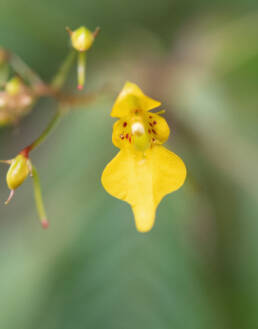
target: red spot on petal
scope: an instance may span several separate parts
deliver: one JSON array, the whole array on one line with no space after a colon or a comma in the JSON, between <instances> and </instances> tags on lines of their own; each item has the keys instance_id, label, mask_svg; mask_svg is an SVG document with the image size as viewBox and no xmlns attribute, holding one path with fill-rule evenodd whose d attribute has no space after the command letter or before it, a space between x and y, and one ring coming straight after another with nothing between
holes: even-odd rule
<instances>
[{"instance_id":1,"label":"red spot on petal","mask_svg":"<svg viewBox=\"0 0 258 329\"><path fill-rule=\"evenodd\" d=\"M150 114L149 118L152 119L152 116Z\"/></svg>"},{"instance_id":2,"label":"red spot on petal","mask_svg":"<svg viewBox=\"0 0 258 329\"><path fill-rule=\"evenodd\" d=\"M129 138L129 142L131 143L131 135Z\"/></svg>"},{"instance_id":3,"label":"red spot on petal","mask_svg":"<svg viewBox=\"0 0 258 329\"><path fill-rule=\"evenodd\" d=\"M153 125L156 125L158 123L155 121L153 121Z\"/></svg>"},{"instance_id":4,"label":"red spot on petal","mask_svg":"<svg viewBox=\"0 0 258 329\"><path fill-rule=\"evenodd\" d=\"M123 127L126 127L127 126L127 122L124 122L123 125Z\"/></svg>"},{"instance_id":5,"label":"red spot on petal","mask_svg":"<svg viewBox=\"0 0 258 329\"><path fill-rule=\"evenodd\" d=\"M155 142L155 138L152 138L152 141Z\"/></svg>"},{"instance_id":6,"label":"red spot on petal","mask_svg":"<svg viewBox=\"0 0 258 329\"><path fill-rule=\"evenodd\" d=\"M156 133L156 132L153 128L152 131L155 135Z\"/></svg>"},{"instance_id":7,"label":"red spot on petal","mask_svg":"<svg viewBox=\"0 0 258 329\"><path fill-rule=\"evenodd\" d=\"M151 132L151 130L149 128L148 131L149 135Z\"/></svg>"},{"instance_id":8,"label":"red spot on petal","mask_svg":"<svg viewBox=\"0 0 258 329\"><path fill-rule=\"evenodd\" d=\"M130 134L126 134L126 139L128 139L129 135Z\"/></svg>"},{"instance_id":9,"label":"red spot on petal","mask_svg":"<svg viewBox=\"0 0 258 329\"><path fill-rule=\"evenodd\" d=\"M121 134L120 137L122 139L124 139L124 135Z\"/></svg>"},{"instance_id":10,"label":"red spot on petal","mask_svg":"<svg viewBox=\"0 0 258 329\"><path fill-rule=\"evenodd\" d=\"M152 123L149 122L149 125L152 127L153 126Z\"/></svg>"}]
</instances>

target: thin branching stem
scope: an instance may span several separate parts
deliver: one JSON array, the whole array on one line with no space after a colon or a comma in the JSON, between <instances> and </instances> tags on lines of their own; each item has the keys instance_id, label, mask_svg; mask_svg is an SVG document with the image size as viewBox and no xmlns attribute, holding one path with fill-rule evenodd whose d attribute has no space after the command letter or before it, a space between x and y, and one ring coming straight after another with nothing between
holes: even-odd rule
<instances>
[{"instance_id":1,"label":"thin branching stem","mask_svg":"<svg viewBox=\"0 0 258 329\"><path fill-rule=\"evenodd\" d=\"M56 90L57 91L62 87L67 77L67 75L74 60L75 56L75 52L71 51L67 56L66 58L60 67L57 73L53 79L51 84L51 88ZM62 112L59 107L57 111L53 117L50 122L39 137L37 138L28 146L20 153L22 153L26 156L28 156L29 152L33 150L43 143L48 136L54 128L58 122L62 114Z\"/></svg>"}]
</instances>

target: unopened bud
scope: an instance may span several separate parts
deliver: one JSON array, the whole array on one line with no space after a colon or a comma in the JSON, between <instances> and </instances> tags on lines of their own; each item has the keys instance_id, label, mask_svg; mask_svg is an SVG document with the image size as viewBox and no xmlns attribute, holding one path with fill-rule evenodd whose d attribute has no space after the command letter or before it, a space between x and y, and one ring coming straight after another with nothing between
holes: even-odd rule
<instances>
[{"instance_id":1,"label":"unopened bud","mask_svg":"<svg viewBox=\"0 0 258 329\"><path fill-rule=\"evenodd\" d=\"M18 77L13 77L13 78L9 80L6 84L5 89L8 94L12 96L15 95L19 94L23 86L23 84L20 78Z\"/></svg>"},{"instance_id":2,"label":"unopened bud","mask_svg":"<svg viewBox=\"0 0 258 329\"><path fill-rule=\"evenodd\" d=\"M10 168L9 169L7 173L7 177L6 178L7 184L10 190L14 190L20 186L28 176L30 172L30 166L28 158L21 154L20 154L14 158L11 162Z\"/></svg>"},{"instance_id":3,"label":"unopened bud","mask_svg":"<svg viewBox=\"0 0 258 329\"><path fill-rule=\"evenodd\" d=\"M100 27L96 28L94 32L92 32L88 29L83 26L73 31L68 28L69 27L66 28L68 32L70 35L71 41L73 48L79 52L78 57L78 64L77 68L78 76L78 89L81 90L83 89L85 81L86 67L86 52L92 45L94 41L100 30Z\"/></svg>"},{"instance_id":4,"label":"unopened bud","mask_svg":"<svg viewBox=\"0 0 258 329\"><path fill-rule=\"evenodd\" d=\"M76 50L81 52L86 51L91 47L94 41L94 36L92 32L88 29L83 26L73 31L72 30L70 34L71 36L71 41L72 45Z\"/></svg>"}]
</instances>

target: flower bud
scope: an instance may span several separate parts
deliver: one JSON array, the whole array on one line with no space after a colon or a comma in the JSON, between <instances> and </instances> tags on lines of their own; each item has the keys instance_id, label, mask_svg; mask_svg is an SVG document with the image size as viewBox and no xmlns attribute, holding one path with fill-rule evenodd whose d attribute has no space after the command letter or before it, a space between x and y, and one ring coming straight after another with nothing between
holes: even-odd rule
<instances>
[{"instance_id":1,"label":"flower bud","mask_svg":"<svg viewBox=\"0 0 258 329\"><path fill-rule=\"evenodd\" d=\"M81 90L83 89L85 81L86 67L86 52L92 45L94 41L100 30L98 26L93 33L88 29L83 26L73 31L71 31L68 27L66 28L69 34L71 39L72 47L79 52L78 57L77 73L78 79L78 89Z\"/></svg>"},{"instance_id":2,"label":"flower bud","mask_svg":"<svg viewBox=\"0 0 258 329\"><path fill-rule=\"evenodd\" d=\"M10 190L14 190L20 186L28 176L30 172L30 166L28 158L21 154L20 154L14 158L11 162L10 168L9 169L7 173L7 177L6 178L7 184Z\"/></svg>"},{"instance_id":3,"label":"flower bud","mask_svg":"<svg viewBox=\"0 0 258 329\"><path fill-rule=\"evenodd\" d=\"M71 32L71 38L72 46L78 51L82 52L88 50L92 45L94 41L94 36L92 32L83 26Z\"/></svg>"},{"instance_id":4,"label":"flower bud","mask_svg":"<svg viewBox=\"0 0 258 329\"><path fill-rule=\"evenodd\" d=\"M20 78L18 77L13 77L13 78L9 80L6 84L5 89L7 93L11 96L19 94L22 89L23 85L23 84Z\"/></svg>"}]
</instances>

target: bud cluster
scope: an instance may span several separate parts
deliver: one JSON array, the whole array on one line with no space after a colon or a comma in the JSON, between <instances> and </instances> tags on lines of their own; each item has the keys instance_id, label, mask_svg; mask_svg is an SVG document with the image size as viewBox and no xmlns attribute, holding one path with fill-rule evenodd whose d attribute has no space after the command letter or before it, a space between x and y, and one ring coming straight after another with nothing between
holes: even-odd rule
<instances>
[{"instance_id":1,"label":"bud cluster","mask_svg":"<svg viewBox=\"0 0 258 329\"><path fill-rule=\"evenodd\" d=\"M48 228L48 223L43 202L39 177L36 168L32 164L30 157L30 152L42 143L52 130L63 112L63 101L64 97L60 90L64 83L74 58L74 50L78 53L78 89L82 89L84 85L86 68L86 53L91 47L99 31L98 27L93 33L85 27L81 27L73 31L67 29L70 35L70 39L73 50L68 56L52 81L49 85L42 81L40 77L27 66L19 57L12 53L5 50L0 47L0 127L18 123L21 118L29 113L37 99L42 96L47 96L54 97L57 101L59 106L53 118L40 136L13 158L9 160L0 160L1 163L9 164L9 168L6 175L6 182L10 192L8 199L5 203L8 204L12 199L17 188L19 188L29 176L32 176L34 187L34 192L36 205L40 220L43 228ZM9 79L9 75L10 71L16 74ZM70 98L79 96L70 95Z\"/></svg>"},{"instance_id":2,"label":"bud cluster","mask_svg":"<svg viewBox=\"0 0 258 329\"><path fill-rule=\"evenodd\" d=\"M30 111L34 101L33 91L23 83L21 79L16 76L8 81L5 85L4 90L0 91L0 126L3 126L17 123L18 121Z\"/></svg>"}]
</instances>

